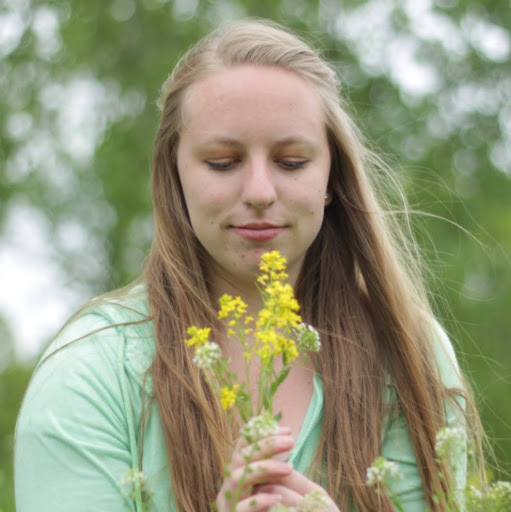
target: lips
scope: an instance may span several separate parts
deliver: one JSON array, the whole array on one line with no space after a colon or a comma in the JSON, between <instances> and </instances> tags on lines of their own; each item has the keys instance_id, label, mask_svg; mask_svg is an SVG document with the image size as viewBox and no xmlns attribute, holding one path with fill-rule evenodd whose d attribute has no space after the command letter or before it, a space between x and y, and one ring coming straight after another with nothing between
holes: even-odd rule
<instances>
[{"instance_id":1,"label":"lips","mask_svg":"<svg viewBox=\"0 0 511 512\"><path fill-rule=\"evenodd\" d=\"M237 226L233 226L234 231L241 237L247 240L262 242L274 239L276 237L284 231L285 227L269 223L259 222L252 223L249 223Z\"/></svg>"}]
</instances>

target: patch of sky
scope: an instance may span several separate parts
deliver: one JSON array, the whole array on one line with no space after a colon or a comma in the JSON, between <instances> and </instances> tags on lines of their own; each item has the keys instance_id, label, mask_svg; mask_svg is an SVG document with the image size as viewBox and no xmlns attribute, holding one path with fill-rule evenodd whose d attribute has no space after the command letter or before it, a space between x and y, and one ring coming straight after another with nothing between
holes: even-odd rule
<instances>
[{"instance_id":1,"label":"patch of sky","mask_svg":"<svg viewBox=\"0 0 511 512\"><path fill-rule=\"evenodd\" d=\"M123 22L127 21L132 18L135 12L136 8L136 4L134 0L115 0L112 4L110 8L110 13L113 19L119 22Z\"/></svg>"},{"instance_id":2,"label":"patch of sky","mask_svg":"<svg viewBox=\"0 0 511 512\"><path fill-rule=\"evenodd\" d=\"M37 355L43 343L54 334L66 319L85 299L87 292L79 284L67 282L57 262L54 252L56 246L52 237L49 224L32 206L20 201L10 203L2 234L3 242L0 248L0 279L4 293L0 294L0 309L3 317L7 319L9 331L13 333L15 345L19 356L23 360L29 360Z\"/></svg>"},{"instance_id":3,"label":"patch of sky","mask_svg":"<svg viewBox=\"0 0 511 512\"><path fill-rule=\"evenodd\" d=\"M60 49L62 45L59 30L60 25L59 20L59 14L57 9L46 6L37 8L34 12L31 28L36 40L35 48L38 55L44 59L48 59L54 56Z\"/></svg>"},{"instance_id":4,"label":"patch of sky","mask_svg":"<svg viewBox=\"0 0 511 512\"><path fill-rule=\"evenodd\" d=\"M20 12L7 12L0 15L0 58L7 56L17 48L26 29L26 25Z\"/></svg>"},{"instance_id":5,"label":"patch of sky","mask_svg":"<svg viewBox=\"0 0 511 512\"><path fill-rule=\"evenodd\" d=\"M173 5L173 15L176 20L182 21L186 21L192 18L195 14L197 10L199 4L198 0L174 0Z\"/></svg>"}]
</instances>

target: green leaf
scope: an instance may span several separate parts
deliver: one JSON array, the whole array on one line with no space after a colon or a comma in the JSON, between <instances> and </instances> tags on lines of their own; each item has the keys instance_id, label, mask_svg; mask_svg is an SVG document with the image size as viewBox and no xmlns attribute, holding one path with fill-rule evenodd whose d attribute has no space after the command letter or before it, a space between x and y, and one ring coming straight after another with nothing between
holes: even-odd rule
<instances>
[{"instance_id":1,"label":"green leaf","mask_svg":"<svg viewBox=\"0 0 511 512\"><path fill-rule=\"evenodd\" d=\"M272 396L275 394L278 388L286 378L290 371L290 367L285 367L280 373L275 381L271 384L270 388L270 392Z\"/></svg>"}]
</instances>

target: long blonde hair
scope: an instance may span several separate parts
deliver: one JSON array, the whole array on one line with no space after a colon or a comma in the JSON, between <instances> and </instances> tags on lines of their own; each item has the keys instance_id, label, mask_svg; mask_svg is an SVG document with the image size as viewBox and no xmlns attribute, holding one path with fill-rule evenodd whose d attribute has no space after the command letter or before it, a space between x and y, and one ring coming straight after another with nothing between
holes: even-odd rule
<instances>
[{"instance_id":1,"label":"long blonde hair","mask_svg":"<svg viewBox=\"0 0 511 512\"><path fill-rule=\"evenodd\" d=\"M226 25L200 41L180 60L162 89L161 120L155 143L152 176L155 235L144 273L157 337L157 353L151 373L165 435L171 479L178 510L189 512L207 511L214 500L235 435L210 387L202 380L183 341L187 326L192 324L217 326L207 275L206 256L191 227L177 170L176 155L182 121L183 98L189 86L214 71L245 64L282 67L307 80L321 95L331 154L330 189L335 199L327 209L320 233L309 249L295 289L305 321L317 327L322 335L322 349L317 362L324 387L325 401L322 436L311 474L326 481L327 490L343 510L351 503L359 510L393 511L392 503L365 485L366 469L381 451L382 431L388 411L383 401L387 374L391 380L399 410L406 420L428 506L433 510L441 510L431 497L449 489L449 480L440 479L434 453L435 434L445 423L445 405L453 393L442 384L432 350L432 316L415 262L415 249L381 207L375 195L374 172L383 168L365 147L339 96L340 88L334 70L302 40L271 22L247 21Z\"/></svg>"}]
</instances>

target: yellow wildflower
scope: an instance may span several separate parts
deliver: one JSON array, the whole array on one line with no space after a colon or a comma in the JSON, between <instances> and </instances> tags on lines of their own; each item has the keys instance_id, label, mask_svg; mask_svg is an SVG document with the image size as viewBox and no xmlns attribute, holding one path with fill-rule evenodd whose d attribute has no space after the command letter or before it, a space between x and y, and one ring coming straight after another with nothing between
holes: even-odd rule
<instances>
[{"instance_id":1,"label":"yellow wildflower","mask_svg":"<svg viewBox=\"0 0 511 512\"><path fill-rule=\"evenodd\" d=\"M257 281L260 284L264 287L267 286L269 280L269 276L265 274L262 274L258 276Z\"/></svg>"},{"instance_id":2,"label":"yellow wildflower","mask_svg":"<svg viewBox=\"0 0 511 512\"><path fill-rule=\"evenodd\" d=\"M298 357L299 354L296 345L295 341L291 339L285 339L285 342L283 344L283 348L284 362L287 364Z\"/></svg>"},{"instance_id":3,"label":"yellow wildflower","mask_svg":"<svg viewBox=\"0 0 511 512\"><path fill-rule=\"evenodd\" d=\"M266 328L273 316L273 314L271 310L267 308L264 308L259 311L258 315L258 319L256 324L256 328L261 330Z\"/></svg>"},{"instance_id":4,"label":"yellow wildflower","mask_svg":"<svg viewBox=\"0 0 511 512\"><path fill-rule=\"evenodd\" d=\"M293 328L297 328L301 322L301 317L296 313L299 309L299 305L297 301L294 297L293 289L290 285L277 282L266 288L265 291L268 295L265 300L265 307L259 313L256 325L259 330L263 330L272 327L289 330Z\"/></svg>"},{"instance_id":5,"label":"yellow wildflower","mask_svg":"<svg viewBox=\"0 0 511 512\"><path fill-rule=\"evenodd\" d=\"M187 329L187 334L191 337L186 342L188 346L200 346L204 344L209 341L210 331L211 333L211 328L204 328L200 329L195 326L192 326Z\"/></svg>"},{"instance_id":6,"label":"yellow wildflower","mask_svg":"<svg viewBox=\"0 0 511 512\"><path fill-rule=\"evenodd\" d=\"M271 348L269 344L263 344L257 351L257 353L261 359L263 363L263 364L269 360L273 354Z\"/></svg>"},{"instance_id":7,"label":"yellow wildflower","mask_svg":"<svg viewBox=\"0 0 511 512\"><path fill-rule=\"evenodd\" d=\"M224 410L227 410L233 407L236 401L236 397L239 386L240 385L236 384L232 386L226 386L221 389L221 403Z\"/></svg>"},{"instance_id":8,"label":"yellow wildflower","mask_svg":"<svg viewBox=\"0 0 511 512\"><path fill-rule=\"evenodd\" d=\"M287 262L285 258L277 251L272 251L263 254L261 258L260 269L262 272L269 273L273 271L285 271Z\"/></svg>"},{"instance_id":9,"label":"yellow wildflower","mask_svg":"<svg viewBox=\"0 0 511 512\"><path fill-rule=\"evenodd\" d=\"M231 312L232 312L233 306L233 300L231 295L225 294L219 299L220 306L221 306L219 311L218 316L219 319L223 318L228 317Z\"/></svg>"},{"instance_id":10,"label":"yellow wildflower","mask_svg":"<svg viewBox=\"0 0 511 512\"><path fill-rule=\"evenodd\" d=\"M239 296L233 299L231 295L225 294L219 299L220 307L221 305L218 315L218 319L226 318L230 316L234 319L239 319L246 313L247 309L247 305Z\"/></svg>"},{"instance_id":11,"label":"yellow wildflower","mask_svg":"<svg viewBox=\"0 0 511 512\"><path fill-rule=\"evenodd\" d=\"M260 269L262 273L258 278L258 283L266 287L269 281L273 282L276 281L282 281L288 278L288 274L285 272L286 268L286 259L277 251L273 251L268 253L263 254L260 265Z\"/></svg>"}]
</instances>

